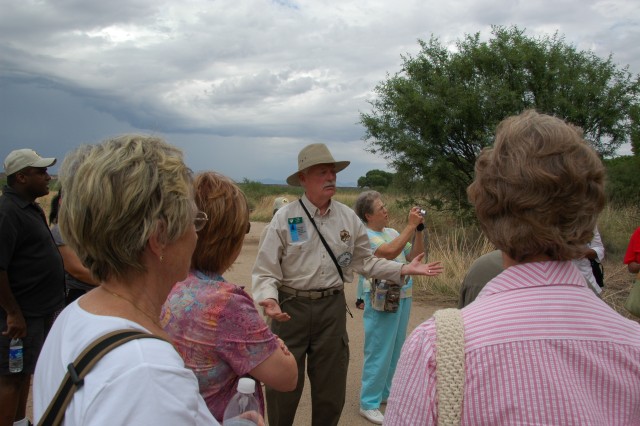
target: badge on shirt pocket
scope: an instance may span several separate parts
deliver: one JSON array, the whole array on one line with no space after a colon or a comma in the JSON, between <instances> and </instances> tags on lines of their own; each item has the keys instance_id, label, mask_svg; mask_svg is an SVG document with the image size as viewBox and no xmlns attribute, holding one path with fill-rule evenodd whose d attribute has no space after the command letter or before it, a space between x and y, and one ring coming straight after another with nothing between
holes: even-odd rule
<instances>
[{"instance_id":1,"label":"badge on shirt pocket","mask_svg":"<svg viewBox=\"0 0 640 426\"><path fill-rule=\"evenodd\" d=\"M288 218L288 225L292 243L300 242L304 242L308 240L308 236L307 229L302 217L296 217L292 218Z\"/></svg>"}]
</instances>

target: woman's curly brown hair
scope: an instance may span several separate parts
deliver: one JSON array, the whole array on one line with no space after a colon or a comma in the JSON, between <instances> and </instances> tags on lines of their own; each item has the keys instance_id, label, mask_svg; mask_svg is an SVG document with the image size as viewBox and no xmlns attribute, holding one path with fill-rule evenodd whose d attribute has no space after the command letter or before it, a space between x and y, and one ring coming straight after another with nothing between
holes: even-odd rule
<instances>
[{"instance_id":1,"label":"woman's curly brown hair","mask_svg":"<svg viewBox=\"0 0 640 426\"><path fill-rule=\"evenodd\" d=\"M601 161L592 147L584 140L580 129L554 117L527 110L521 114L504 119L497 127L495 143L492 148L485 148L476 161L474 181L467 190L470 202L474 204L480 224L490 241L516 261L523 262L535 256L545 255L555 260L567 260L583 257L586 243L591 240L598 216L605 204L604 183L605 172Z\"/></svg>"}]
</instances>

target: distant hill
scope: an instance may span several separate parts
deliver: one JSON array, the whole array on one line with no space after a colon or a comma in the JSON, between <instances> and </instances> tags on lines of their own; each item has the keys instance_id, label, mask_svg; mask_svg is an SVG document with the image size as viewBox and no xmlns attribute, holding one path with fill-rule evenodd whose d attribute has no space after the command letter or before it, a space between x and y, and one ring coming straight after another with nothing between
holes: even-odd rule
<instances>
[{"instance_id":1,"label":"distant hill","mask_svg":"<svg viewBox=\"0 0 640 426\"><path fill-rule=\"evenodd\" d=\"M260 179L259 182L264 184L267 185L287 185L286 181L284 180L280 180L268 178L264 179Z\"/></svg>"},{"instance_id":2,"label":"distant hill","mask_svg":"<svg viewBox=\"0 0 640 426\"><path fill-rule=\"evenodd\" d=\"M287 184L285 180L280 180L268 178L264 178L257 181L259 182L266 185L274 185L287 186ZM340 187L351 188L356 188L357 184L354 182L343 182L339 180L338 181L338 186Z\"/></svg>"}]
</instances>

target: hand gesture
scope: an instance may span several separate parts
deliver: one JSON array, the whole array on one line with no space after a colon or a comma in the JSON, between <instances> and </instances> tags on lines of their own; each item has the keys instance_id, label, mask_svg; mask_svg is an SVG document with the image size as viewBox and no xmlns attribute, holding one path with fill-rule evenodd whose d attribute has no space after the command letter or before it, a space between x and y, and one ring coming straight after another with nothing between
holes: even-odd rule
<instances>
[{"instance_id":1,"label":"hand gesture","mask_svg":"<svg viewBox=\"0 0 640 426\"><path fill-rule=\"evenodd\" d=\"M434 262L428 263L424 265L427 269L427 274L424 275L428 276L436 276L440 274L444 271L444 267L441 263L440 261L438 261Z\"/></svg>"},{"instance_id":2,"label":"hand gesture","mask_svg":"<svg viewBox=\"0 0 640 426\"><path fill-rule=\"evenodd\" d=\"M420 253L408 264L402 266L401 275L411 275L432 276L436 276L443 272L444 268L440 261L433 262L425 264L420 263L424 257L425 253Z\"/></svg>"},{"instance_id":3,"label":"hand gesture","mask_svg":"<svg viewBox=\"0 0 640 426\"><path fill-rule=\"evenodd\" d=\"M287 321L292 318L286 312L282 312L279 305L275 299L266 299L258 303L263 307L265 315L266 315L274 320L281 322Z\"/></svg>"}]
</instances>

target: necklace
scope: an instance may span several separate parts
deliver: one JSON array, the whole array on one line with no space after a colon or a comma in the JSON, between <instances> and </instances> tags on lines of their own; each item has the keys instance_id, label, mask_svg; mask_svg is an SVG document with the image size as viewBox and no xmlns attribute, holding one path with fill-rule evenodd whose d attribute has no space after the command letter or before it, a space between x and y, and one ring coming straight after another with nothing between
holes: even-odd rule
<instances>
[{"instance_id":1,"label":"necklace","mask_svg":"<svg viewBox=\"0 0 640 426\"><path fill-rule=\"evenodd\" d=\"M114 292L107 289L103 286L98 287L102 289L105 291L110 294L127 302L146 317L155 325L161 329L163 328L160 326L159 319L155 319L150 315L146 312L140 308L134 303L130 300L119 294Z\"/></svg>"}]
</instances>

